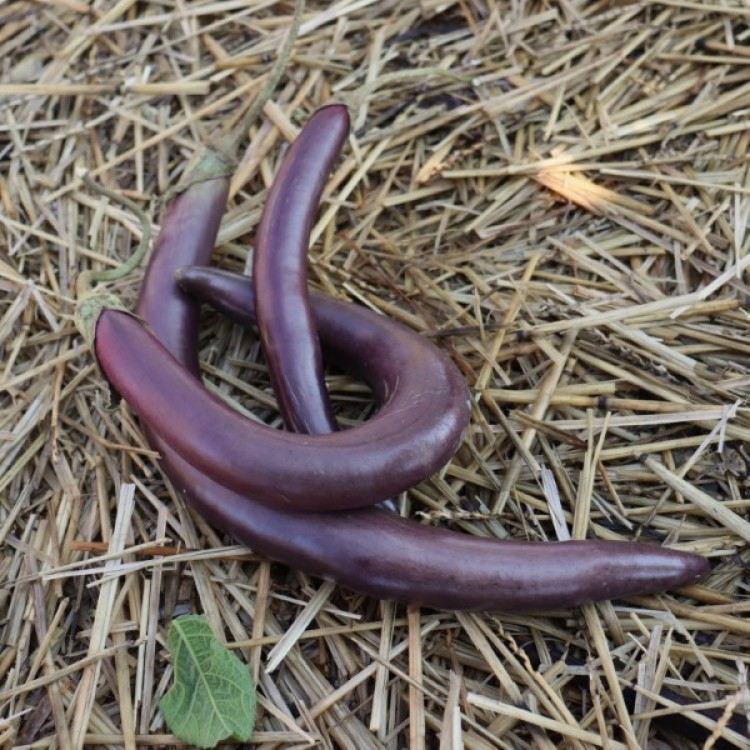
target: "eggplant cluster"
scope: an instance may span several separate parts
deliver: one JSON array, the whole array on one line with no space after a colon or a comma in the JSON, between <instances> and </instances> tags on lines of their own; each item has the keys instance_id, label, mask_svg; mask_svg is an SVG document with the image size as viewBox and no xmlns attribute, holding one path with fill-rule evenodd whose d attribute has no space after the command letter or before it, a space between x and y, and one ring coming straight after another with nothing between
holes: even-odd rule
<instances>
[{"instance_id":1,"label":"eggplant cluster","mask_svg":"<svg viewBox=\"0 0 750 750\"><path fill-rule=\"evenodd\" d=\"M370 596L447 610L476 609L525 610L574 606L585 602L654 592L694 582L709 569L705 558L648 544L594 540L548 543L482 538L419 524L375 505L427 478L442 467L458 449L471 412L468 388L454 364L430 342L398 323L355 305L308 293L306 281L310 230L326 180L348 134L349 116L344 106L330 105L315 112L291 146L270 191L256 239L252 279L208 268L228 194L229 178L223 153L209 149L197 169L202 178L188 183L168 209L141 288L137 318L116 310L104 310L95 326L95 352L105 376L139 415L151 445L160 453L163 470L188 503L220 529L272 559ZM199 378L198 354L199 297L243 324L257 326L286 430L276 430L247 419L208 392ZM338 431L323 380L324 358L351 370L368 383L380 407L376 415L355 428Z\"/></svg>"}]
</instances>

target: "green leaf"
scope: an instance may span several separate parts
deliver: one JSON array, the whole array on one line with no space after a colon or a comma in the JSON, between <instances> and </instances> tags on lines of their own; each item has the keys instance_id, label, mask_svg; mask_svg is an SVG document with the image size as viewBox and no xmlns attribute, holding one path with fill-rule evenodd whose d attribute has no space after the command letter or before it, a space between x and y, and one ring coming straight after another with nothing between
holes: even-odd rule
<instances>
[{"instance_id":1,"label":"green leaf","mask_svg":"<svg viewBox=\"0 0 750 750\"><path fill-rule=\"evenodd\" d=\"M175 618L168 629L167 644L173 659L175 674L175 684L164 696L160 703L160 708L172 733L181 740L200 747L214 747L222 740L231 738L248 742L253 732L256 708L255 686L248 668L215 637L205 617L189 615Z\"/></svg>"}]
</instances>

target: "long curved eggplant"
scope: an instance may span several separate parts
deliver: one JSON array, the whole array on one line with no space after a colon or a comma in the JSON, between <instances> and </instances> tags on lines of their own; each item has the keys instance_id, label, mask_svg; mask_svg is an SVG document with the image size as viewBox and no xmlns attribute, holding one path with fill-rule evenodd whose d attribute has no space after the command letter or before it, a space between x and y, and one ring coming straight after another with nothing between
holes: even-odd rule
<instances>
[{"instance_id":1,"label":"long curved eggplant","mask_svg":"<svg viewBox=\"0 0 750 750\"><path fill-rule=\"evenodd\" d=\"M366 506L386 500L427 478L449 460L457 448L469 415L468 392L458 371L434 346L401 325L363 309L356 318L357 325L346 331L352 340L346 343L350 361L362 362L362 373L383 405L377 415L353 429L313 437L274 429L250 420L206 390L136 318L122 311L106 310L98 319L95 330L97 361L113 387L150 426L152 430L184 458L219 483L269 504L296 510L330 510Z\"/></svg>"}]
</instances>

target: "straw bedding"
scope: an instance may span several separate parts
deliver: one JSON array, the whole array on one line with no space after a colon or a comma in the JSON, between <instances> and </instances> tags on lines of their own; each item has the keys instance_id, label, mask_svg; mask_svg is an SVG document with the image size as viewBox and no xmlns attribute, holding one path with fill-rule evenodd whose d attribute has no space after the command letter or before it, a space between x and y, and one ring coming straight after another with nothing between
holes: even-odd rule
<instances>
[{"instance_id":1,"label":"straw bedding","mask_svg":"<svg viewBox=\"0 0 750 750\"><path fill-rule=\"evenodd\" d=\"M321 291L382 311L434 339L460 366L475 397L471 430L447 469L399 499L403 514L465 533L539 540L587 537L652 540L711 557L713 572L697 586L658 596L527 615L439 613L372 601L260 558L209 527L167 485L134 417L123 404L110 411L92 356L72 326L75 281L81 270L116 266L132 252L143 230L134 214L84 188L84 171L142 205L157 228L165 198L207 139L232 130L263 87L294 12L292 3L224 0L218 2L9 0L0 14L0 747L179 747L157 709L173 675L163 638L172 617L198 611L249 666L258 681L259 712L255 740L260 747L429 748L748 747L748 442L750 205L750 10L741 0L616 2L346 0L308 3L292 56L276 92L246 136L215 258L220 267L248 271L260 209L287 142L316 107L334 100L349 105L354 131L331 178L313 235L310 284ZM210 386L272 424L280 424L255 337L206 311L201 330L203 372ZM361 385L331 371L329 384L342 425L366 418L372 407ZM142 271L111 286L132 305Z\"/></svg>"}]
</instances>

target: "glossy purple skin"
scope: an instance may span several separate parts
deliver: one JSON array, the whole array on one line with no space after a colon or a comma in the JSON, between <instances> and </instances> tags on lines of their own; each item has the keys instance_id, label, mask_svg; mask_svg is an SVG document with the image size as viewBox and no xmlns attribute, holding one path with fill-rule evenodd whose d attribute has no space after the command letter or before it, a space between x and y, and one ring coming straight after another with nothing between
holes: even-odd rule
<instances>
[{"instance_id":1,"label":"glossy purple skin","mask_svg":"<svg viewBox=\"0 0 750 750\"><path fill-rule=\"evenodd\" d=\"M221 488L169 452L163 462L168 475L198 511L214 525L265 556L371 597L445 610L483 610L524 611L573 607L588 602L652 593L694 582L708 570L704 558L640 543L592 541L546 543L489 539L425 526L377 508L335 513L293 513L278 511Z\"/></svg>"},{"instance_id":2,"label":"glossy purple skin","mask_svg":"<svg viewBox=\"0 0 750 750\"><path fill-rule=\"evenodd\" d=\"M313 315L307 283L308 248L313 221L328 174L345 139L349 124L348 110L342 105L330 105L317 111L305 125L287 153L270 189L257 234L253 259L253 289L256 301L257 324L266 361L281 415L290 431L307 434L327 434L338 430L325 383L323 361L317 327ZM396 510L392 499L382 505ZM383 385L377 380L375 387Z\"/></svg>"},{"instance_id":3,"label":"glossy purple skin","mask_svg":"<svg viewBox=\"0 0 750 750\"><path fill-rule=\"evenodd\" d=\"M208 264L213 251L228 197L231 171L224 157L214 150L208 150L203 158L207 171L223 175L196 181L170 202L164 215L156 244L151 255L137 304L137 314L147 322L154 335L178 361L194 375L199 377L199 365L197 345L199 307L194 300L180 289L174 279L176 269L187 263Z\"/></svg>"},{"instance_id":4,"label":"glossy purple skin","mask_svg":"<svg viewBox=\"0 0 750 750\"><path fill-rule=\"evenodd\" d=\"M655 592L691 583L709 570L705 559L644 544L593 542L555 544L497 541L424 526L377 509L330 513L297 513L269 507L231 491L205 476L154 434L146 422L145 426L152 446L161 453L164 472L191 505L217 527L262 554L307 573L331 579L364 595L441 609L500 609L511 611L546 608L568 608L587 601ZM172 203L144 279L138 309L162 344L198 378L197 322L198 303L181 291L174 279L180 266L209 264L228 190L228 179L219 177L193 186ZM196 291L211 293L215 279L201 279L200 272L185 271L182 281ZM243 300L223 299L228 305L236 303L239 316L254 311L251 289L239 289ZM225 293L224 279L214 291Z\"/></svg>"},{"instance_id":5,"label":"glossy purple skin","mask_svg":"<svg viewBox=\"0 0 750 750\"><path fill-rule=\"evenodd\" d=\"M256 504L251 508L248 499L224 493L221 504L210 503L207 492L199 491L199 509L217 526L227 529L227 519L234 518L233 535L263 554L372 596L442 609L501 609L507 611L569 607L591 601L657 592L695 582L709 570L707 561L703 557L640 543L597 541L546 543L487 539L421 525L390 513L373 509L327 514L286 514L287 522ZM193 266L177 272L181 286L242 325L251 326L255 321L251 283L246 276ZM357 327L354 318L367 311L317 295L311 295L313 311L325 354L361 373L365 379L373 373L348 351L349 330Z\"/></svg>"},{"instance_id":6,"label":"glossy purple skin","mask_svg":"<svg viewBox=\"0 0 750 750\"><path fill-rule=\"evenodd\" d=\"M314 437L278 430L247 419L203 387L137 320L125 313L107 310L96 324L97 354L100 365L115 389L150 426L152 430L184 458L219 483L270 505L297 510L332 510L366 506L386 500L429 477L451 458L459 444L469 416L468 392L460 373L432 344L397 323L363 309L347 332L351 340L345 343L350 355L367 363L368 377L383 408L372 418L349 430Z\"/></svg>"},{"instance_id":7,"label":"glossy purple skin","mask_svg":"<svg viewBox=\"0 0 750 750\"><path fill-rule=\"evenodd\" d=\"M317 111L305 125L285 156L268 195L256 238L253 260L253 284L261 342L279 407L288 429L304 434L325 434L337 430L324 380L322 355L307 291L307 271L308 249L313 222L327 177L347 135L349 124L348 110L343 105L330 105Z\"/></svg>"}]
</instances>

